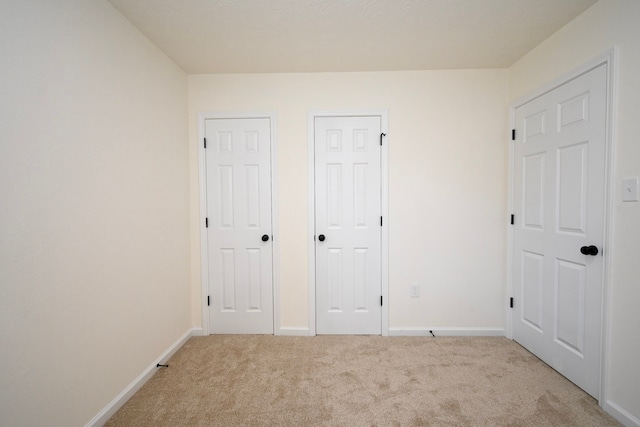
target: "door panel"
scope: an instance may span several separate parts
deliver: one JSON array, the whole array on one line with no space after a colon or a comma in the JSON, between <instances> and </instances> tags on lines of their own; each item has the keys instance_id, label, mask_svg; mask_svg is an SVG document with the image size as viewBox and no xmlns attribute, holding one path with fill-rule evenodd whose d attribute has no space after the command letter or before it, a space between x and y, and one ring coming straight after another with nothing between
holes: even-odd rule
<instances>
[{"instance_id":1,"label":"door panel","mask_svg":"<svg viewBox=\"0 0 640 427\"><path fill-rule=\"evenodd\" d=\"M558 230L565 233L569 233L578 234L582 236L586 235L586 217L587 207L586 203L587 197L586 191L588 187L587 176L588 166L587 162L588 158L588 143L580 143L575 145L561 148L558 149L558 172L559 176L557 206Z\"/></svg>"},{"instance_id":2,"label":"door panel","mask_svg":"<svg viewBox=\"0 0 640 427\"><path fill-rule=\"evenodd\" d=\"M524 224L527 228L543 230L544 226L544 190L545 168L545 157L538 153L524 157L523 173L524 201L523 211L524 213Z\"/></svg>"},{"instance_id":3,"label":"door panel","mask_svg":"<svg viewBox=\"0 0 640 427\"><path fill-rule=\"evenodd\" d=\"M604 210L606 102L606 66L601 66L520 107L515 111L516 139L514 147L514 299L513 322L514 339L597 399L599 392L601 333ZM598 256L583 255L580 247L594 245L600 249Z\"/></svg>"},{"instance_id":4,"label":"door panel","mask_svg":"<svg viewBox=\"0 0 640 427\"><path fill-rule=\"evenodd\" d=\"M316 264L316 326L318 334L381 334L381 224L381 151L379 143L381 128L381 117L317 117L315 121L315 174ZM326 238L323 242L318 239L321 234Z\"/></svg>"},{"instance_id":5,"label":"door panel","mask_svg":"<svg viewBox=\"0 0 640 427\"><path fill-rule=\"evenodd\" d=\"M584 297L586 285L585 281L586 277L585 265L578 264L563 260L556 260L556 291L557 293L556 298L557 302L555 318L556 322L554 330L555 334L555 339L564 346L582 356L583 351L585 315L584 310Z\"/></svg>"},{"instance_id":6,"label":"door panel","mask_svg":"<svg viewBox=\"0 0 640 427\"><path fill-rule=\"evenodd\" d=\"M540 254L534 253L527 251L523 251L523 259L522 264L523 274L522 278L523 294L523 319L531 327L538 331L542 331L543 323L543 301L542 301L544 285L543 277L544 273L544 256Z\"/></svg>"},{"instance_id":7,"label":"door panel","mask_svg":"<svg viewBox=\"0 0 640 427\"><path fill-rule=\"evenodd\" d=\"M205 134L209 148L206 149L208 238L209 265L210 333L235 333L273 334L271 206L271 159L270 119L205 119ZM261 239L263 235L270 237L266 242Z\"/></svg>"}]
</instances>

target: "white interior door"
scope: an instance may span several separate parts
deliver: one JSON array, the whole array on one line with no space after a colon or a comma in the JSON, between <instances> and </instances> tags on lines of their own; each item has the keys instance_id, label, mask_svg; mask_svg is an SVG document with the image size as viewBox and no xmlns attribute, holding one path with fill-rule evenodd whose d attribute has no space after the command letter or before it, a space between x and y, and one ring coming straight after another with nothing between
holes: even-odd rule
<instances>
[{"instance_id":1,"label":"white interior door","mask_svg":"<svg viewBox=\"0 0 640 427\"><path fill-rule=\"evenodd\" d=\"M381 117L316 117L314 123L315 153L316 314L316 330L318 334L381 334L381 152Z\"/></svg>"},{"instance_id":2,"label":"white interior door","mask_svg":"<svg viewBox=\"0 0 640 427\"><path fill-rule=\"evenodd\" d=\"M603 281L603 235L604 225L606 138L606 69L603 65L516 109L515 113L516 137L514 152L514 215L513 276L514 289L513 338L595 398L599 396Z\"/></svg>"},{"instance_id":3,"label":"white interior door","mask_svg":"<svg viewBox=\"0 0 640 427\"><path fill-rule=\"evenodd\" d=\"M210 332L224 334L273 334L272 231L271 186L271 138L270 121L267 117L246 119L205 119L206 154L207 232L209 275L209 306Z\"/></svg>"}]
</instances>

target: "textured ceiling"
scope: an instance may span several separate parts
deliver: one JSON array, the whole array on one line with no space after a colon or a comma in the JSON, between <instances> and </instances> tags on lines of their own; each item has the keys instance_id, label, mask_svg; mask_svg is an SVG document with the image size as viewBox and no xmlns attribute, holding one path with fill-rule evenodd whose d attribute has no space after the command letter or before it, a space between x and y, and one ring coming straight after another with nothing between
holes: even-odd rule
<instances>
[{"instance_id":1,"label":"textured ceiling","mask_svg":"<svg viewBox=\"0 0 640 427\"><path fill-rule=\"evenodd\" d=\"M474 68L507 68L538 44L593 4L597 0L108 0L162 50L189 74L212 73L325 72Z\"/></svg>"}]
</instances>

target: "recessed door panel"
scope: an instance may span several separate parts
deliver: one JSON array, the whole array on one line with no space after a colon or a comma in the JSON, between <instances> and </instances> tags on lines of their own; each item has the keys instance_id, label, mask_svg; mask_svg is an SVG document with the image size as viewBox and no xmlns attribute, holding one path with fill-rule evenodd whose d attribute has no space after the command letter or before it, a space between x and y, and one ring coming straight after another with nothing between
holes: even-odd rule
<instances>
[{"instance_id":1,"label":"recessed door panel","mask_svg":"<svg viewBox=\"0 0 640 427\"><path fill-rule=\"evenodd\" d=\"M326 176L327 178L327 198L326 203L328 223L328 227L333 228L340 228L342 224L343 206L342 207L343 196L342 164L328 164Z\"/></svg>"},{"instance_id":2,"label":"recessed door panel","mask_svg":"<svg viewBox=\"0 0 640 427\"><path fill-rule=\"evenodd\" d=\"M235 311L236 303L236 289L235 266L235 252L233 248L220 249L220 280L222 287L222 296L221 301L223 302L222 311Z\"/></svg>"},{"instance_id":3,"label":"recessed door panel","mask_svg":"<svg viewBox=\"0 0 640 427\"><path fill-rule=\"evenodd\" d=\"M367 151L367 146L369 138L370 139L368 135L369 133L367 129L357 129L353 131L353 142L354 146L353 151L355 152L359 152L363 153Z\"/></svg>"},{"instance_id":4,"label":"recessed door panel","mask_svg":"<svg viewBox=\"0 0 640 427\"><path fill-rule=\"evenodd\" d=\"M588 121L589 103L589 92L587 92L558 103L558 113L559 117L558 124L558 132L560 133L565 128L571 125L578 124L584 121Z\"/></svg>"},{"instance_id":5,"label":"recessed door panel","mask_svg":"<svg viewBox=\"0 0 640 427\"><path fill-rule=\"evenodd\" d=\"M327 142L326 147L327 151L332 152L342 152L342 130L326 130L326 140Z\"/></svg>"},{"instance_id":6,"label":"recessed door panel","mask_svg":"<svg viewBox=\"0 0 640 427\"><path fill-rule=\"evenodd\" d=\"M556 260L556 270L557 274L556 283L556 322L555 327L556 340L573 351L582 356L583 349L585 318L585 309L584 305L585 301L586 273L585 265L575 263L563 260Z\"/></svg>"},{"instance_id":7,"label":"recessed door panel","mask_svg":"<svg viewBox=\"0 0 640 427\"><path fill-rule=\"evenodd\" d=\"M233 149L232 138L232 132L226 131L220 131L215 133L217 143L216 145L218 148L219 153L231 153Z\"/></svg>"},{"instance_id":8,"label":"recessed door panel","mask_svg":"<svg viewBox=\"0 0 640 427\"><path fill-rule=\"evenodd\" d=\"M522 255L523 260L522 263L523 266L521 279L522 287L522 302L523 306L522 315L522 320L541 333L543 322L543 295L544 291L543 280L544 255L525 251Z\"/></svg>"},{"instance_id":9,"label":"recessed door panel","mask_svg":"<svg viewBox=\"0 0 640 427\"><path fill-rule=\"evenodd\" d=\"M259 132L254 130L244 132L245 140L245 151L248 153L257 153L259 150Z\"/></svg>"},{"instance_id":10,"label":"recessed door panel","mask_svg":"<svg viewBox=\"0 0 640 427\"><path fill-rule=\"evenodd\" d=\"M234 220L235 216L234 211L234 194L233 165L218 165L219 185L219 193L218 204L220 212L219 219L219 223L221 228L233 229L234 225Z\"/></svg>"},{"instance_id":11,"label":"recessed door panel","mask_svg":"<svg viewBox=\"0 0 640 427\"><path fill-rule=\"evenodd\" d=\"M523 158L523 189L524 195L523 200L524 224L526 227L540 230L544 228L544 210L545 206L544 193L545 165L545 154L537 153Z\"/></svg>"},{"instance_id":12,"label":"recessed door panel","mask_svg":"<svg viewBox=\"0 0 640 427\"><path fill-rule=\"evenodd\" d=\"M354 184L353 189L353 208L354 220L353 218L354 227L359 228L367 228L367 172L368 164L353 164L353 180Z\"/></svg>"},{"instance_id":13,"label":"recessed door panel","mask_svg":"<svg viewBox=\"0 0 640 427\"><path fill-rule=\"evenodd\" d=\"M543 137L546 133L546 123L547 111L540 111L542 112L537 112L528 116L523 119L523 123L524 135L523 143L527 143L535 141L537 137Z\"/></svg>"},{"instance_id":14,"label":"recessed door panel","mask_svg":"<svg viewBox=\"0 0 640 427\"><path fill-rule=\"evenodd\" d=\"M567 233L576 233L583 236L586 234L587 200L588 183L587 179L588 163L588 143L584 142L577 144L557 149L558 157L558 171L557 216L558 231Z\"/></svg>"},{"instance_id":15,"label":"recessed door panel","mask_svg":"<svg viewBox=\"0 0 640 427\"><path fill-rule=\"evenodd\" d=\"M249 228L259 229L260 227L261 208L260 169L260 165L250 165L245 166L246 175L247 213L247 220L246 227Z\"/></svg>"},{"instance_id":16,"label":"recessed door panel","mask_svg":"<svg viewBox=\"0 0 640 427\"><path fill-rule=\"evenodd\" d=\"M263 302L262 299L262 289L264 285L262 282L261 253L261 249L257 248L249 248L247 251L247 257L248 267L247 265L248 279L249 300L248 309L250 311L261 311Z\"/></svg>"},{"instance_id":17,"label":"recessed door panel","mask_svg":"<svg viewBox=\"0 0 640 427\"><path fill-rule=\"evenodd\" d=\"M353 258L354 256L354 269L353 273L354 287L354 310L356 311L363 312L368 310L367 285L367 248L354 248Z\"/></svg>"},{"instance_id":18,"label":"recessed door panel","mask_svg":"<svg viewBox=\"0 0 640 427\"><path fill-rule=\"evenodd\" d=\"M327 252L327 277L328 281L326 290L327 290L329 294L328 298L329 302L329 310L333 312L342 312L343 302L343 252L341 248L329 248Z\"/></svg>"}]
</instances>

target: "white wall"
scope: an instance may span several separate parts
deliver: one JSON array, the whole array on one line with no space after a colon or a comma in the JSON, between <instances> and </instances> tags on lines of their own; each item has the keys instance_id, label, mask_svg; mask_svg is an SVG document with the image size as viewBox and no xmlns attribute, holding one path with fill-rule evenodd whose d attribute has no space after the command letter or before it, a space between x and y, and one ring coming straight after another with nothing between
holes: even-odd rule
<instances>
[{"instance_id":1,"label":"white wall","mask_svg":"<svg viewBox=\"0 0 640 427\"><path fill-rule=\"evenodd\" d=\"M171 345L190 328L189 299L189 209L186 75L125 20L110 4L102 0L25 0L0 2L0 426L83 426Z\"/></svg>"},{"instance_id":2,"label":"white wall","mask_svg":"<svg viewBox=\"0 0 640 427\"><path fill-rule=\"evenodd\" d=\"M281 324L283 328L308 328L308 258L307 115L309 110L341 110L385 108L389 110L389 153L390 327L396 329L446 327L503 329L505 305L505 231L507 227L506 188L507 183L506 142L507 70L445 70L441 71L299 74L189 75L192 254L200 253L199 233L197 113L205 111L276 111L277 131L280 250ZM192 255L192 312L194 325L201 325L201 289L199 257ZM422 284L421 299L410 299L409 286L413 281Z\"/></svg>"},{"instance_id":3,"label":"white wall","mask_svg":"<svg viewBox=\"0 0 640 427\"><path fill-rule=\"evenodd\" d=\"M607 367L609 371L605 407L626 422L640 425L640 344L637 332L640 328L640 311L637 306L640 299L640 264L637 257L640 252L640 203L622 203L621 198L621 180L626 177L640 176L640 121L638 117L640 110L640 2L636 0L601 0L588 10L512 66L509 75L509 99L513 101L614 47L618 46L618 88L614 104L614 133L613 184L612 247L605 249L613 259L609 276L611 296L606 327L609 340Z\"/></svg>"}]
</instances>

